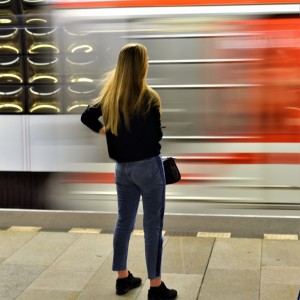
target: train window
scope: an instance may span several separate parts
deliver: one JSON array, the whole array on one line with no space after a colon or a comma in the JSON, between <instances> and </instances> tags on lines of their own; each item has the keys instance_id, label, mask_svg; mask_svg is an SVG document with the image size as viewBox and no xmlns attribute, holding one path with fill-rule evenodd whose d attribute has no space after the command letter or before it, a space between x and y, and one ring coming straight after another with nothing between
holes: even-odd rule
<instances>
[{"instance_id":1,"label":"train window","mask_svg":"<svg viewBox=\"0 0 300 300\"><path fill-rule=\"evenodd\" d=\"M24 102L24 87L19 85L13 86L15 85L0 85L0 113L20 113L24 112L25 107Z\"/></svg>"},{"instance_id":2,"label":"train window","mask_svg":"<svg viewBox=\"0 0 300 300\"><path fill-rule=\"evenodd\" d=\"M45 114L59 113L61 112L61 108L62 90L60 86L48 85L36 85L28 87L28 98L29 112L32 113L47 113Z\"/></svg>"},{"instance_id":3,"label":"train window","mask_svg":"<svg viewBox=\"0 0 300 300\"><path fill-rule=\"evenodd\" d=\"M47 7L48 1L40 0L0 0L0 7L1 11L0 24L0 113L55 113L62 112L60 101L62 101L62 88L56 85L60 83L62 73L59 64L59 59L58 55L60 49L54 41L57 29L56 27L51 26L51 18Z\"/></svg>"}]
</instances>

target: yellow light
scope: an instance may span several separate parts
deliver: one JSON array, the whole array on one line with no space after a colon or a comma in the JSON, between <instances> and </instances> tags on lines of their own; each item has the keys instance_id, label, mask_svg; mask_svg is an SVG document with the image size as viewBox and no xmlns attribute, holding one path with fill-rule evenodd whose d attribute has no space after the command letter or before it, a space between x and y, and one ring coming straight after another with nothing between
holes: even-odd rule
<instances>
[{"instance_id":1,"label":"yellow light","mask_svg":"<svg viewBox=\"0 0 300 300\"><path fill-rule=\"evenodd\" d=\"M58 93L61 89L59 86L57 89L50 92L39 92L35 91L33 87L29 87L31 88L29 89L32 94L40 96L52 96Z\"/></svg>"},{"instance_id":2,"label":"yellow light","mask_svg":"<svg viewBox=\"0 0 300 300\"><path fill-rule=\"evenodd\" d=\"M53 105L41 104L39 105L37 105L29 110L31 111L29 112L33 112L37 110L46 108L47 109L52 109L57 112L60 112L60 109Z\"/></svg>"},{"instance_id":3,"label":"yellow light","mask_svg":"<svg viewBox=\"0 0 300 300\"><path fill-rule=\"evenodd\" d=\"M13 30L14 31L9 34L4 34L0 35L1 38L11 38L15 36L18 32L18 28L10 28L13 29Z\"/></svg>"},{"instance_id":4,"label":"yellow light","mask_svg":"<svg viewBox=\"0 0 300 300\"><path fill-rule=\"evenodd\" d=\"M17 75L13 74L6 73L4 74L0 74L0 78L11 78L16 79L21 83L23 82L21 77Z\"/></svg>"},{"instance_id":5,"label":"yellow light","mask_svg":"<svg viewBox=\"0 0 300 300\"><path fill-rule=\"evenodd\" d=\"M38 36L44 36L49 35L53 33L57 30L57 27L53 28L52 30L45 32L39 33L31 31L30 29L35 29L33 28L25 28L25 30L29 35Z\"/></svg>"},{"instance_id":6,"label":"yellow light","mask_svg":"<svg viewBox=\"0 0 300 300\"><path fill-rule=\"evenodd\" d=\"M34 83L34 82L39 80L48 79L54 82L55 83L59 82L58 81L56 77L48 75L35 75L37 76L33 76L30 80L29 79L30 83Z\"/></svg>"},{"instance_id":7,"label":"yellow light","mask_svg":"<svg viewBox=\"0 0 300 300\"><path fill-rule=\"evenodd\" d=\"M85 53L89 53L93 51L93 50L92 46L88 45L81 45L76 47L75 47L70 51L73 53L79 50L85 49L84 52Z\"/></svg>"},{"instance_id":8,"label":"yellow light","mask_svg":"<svg viewBox=\"0 0 300 300\"><path fill-rule=\"evenodd\" d=\"M1 2L1 4L7 4L12 0L5 0L7 1L3 0Z\"/></svg>"},{"instance_id":9,"label":"yellow light","mask_svg":"<svg viewBox=\"0 0 300 300\"><path fill-rule=\"evenodd\" d=\"M2 66L6 66L15 64L19 62L21 60L19 59L21 58L17 57L12 61L4 62L0 63L0 67L2 64Z\"/></svg>"},{"instance_id":10,"label":"yellow light","mask_svg":"<svg viewBox=\"0 0 300 300\"><path fill-rule=\"evenodd\" d=\"M16 54L19 54L19 50L15 47L7 45L4 45L0 46L0 52L2 48L3 49L6 50L4 49L14 50L12 51L16 52Z\"/></svg>"},{"instance_id":11,"label":"yellow light","mask_svg":"<svg viewBox=\"0 0 300 300\"><path fill-rule=\"evenodd\" d=\"M15 95L21 92L23 88L21 86L19 89L7 92L1 92L0 90L0 95L7 95L5 96Z\"/></svg>"},{"instance_id":12,"label":"yellow light","mask_svg":"<svg viewBox=\"0 0 300 300\"><path fill-rule=\"evenodd\" d=\"M56 46L47 44L38 44L40 45L35 45L30 48L29 51L30 54L36 54L36 52L34 51L41 49L45 49L50 48L54 50L56 52L54 53L59 53L59 49Z\"/></svg>"},{"instance_id":13,"label":"yellow light","mask_svg":"<svg viewBox=\"0 0 300 300\"><path fill-rule=\"evenodd\" d=\"M75 109L79 108L83 107L82 108L87 106L87 104L77 104L72 106L71 106L67 108L67 112L70 112Z\"/></svg>"},{"instance_id":14,"label":"yellow light","mask_svg":"<svg viewBox=\"0 0 300 300\"><path fill-rule=\"evenodd\" d=\"M20 106L16 104L0 104L0 110L3 108L14 108L18 110L20 111L18 112L22 112L23 110L24 109Z\"/></svg>"},{"instance_id":15,"label":"yellow light","mask_svg":"<svg viewBox=\"0 0 300 300\"><path fill-rule=\"evenodd\" d=\"M0 24L9 24L13 22L9 19L3 18L1 19L0 20Z\"/></svg>"},{"instance_id":16,"label":"yellow light","mask_svg":"<svg viewBox=\"0 0 300 300\"><path fill-rule=\"evenodd\" d=\"M82 78L76 78L71 80L72 83L85 82L93 83L94 81L94 80L89 78L85 78L81 77Z\"/></svg>"},{"instance_id":17,"label":"yellow light","mask_svg":"<svg viewBox=\"0 0 300 300\"><path fill-rule=\"evenodd\" d=\"M36 22L47 23L47 20L45 19L37 18L34 18L26 20L26 22L27 24L32 22Z\"/></svg>"},{"instance_id":18,"label":"yellow light","mask_svg":"<svg viewBox=\"0 0 300 300\"><path fill-rule=\"evenodd\" d=\"M30 4L35 3L44 2L44 0L22 0L25 2L26 4L26 2Z\"/></svg>"},{"instance_id":19,"label":"yellow light","mask_svg":"<svg viewBox=\"0 0 300 300\"><path fill-rule=\"evenodd\" d=\"M58 60L58 58L56 57L53 58L51 57L52 60L51 61L43 62L38 62L34 61L29 57L27 57L27 61L31 64L32 64L36 66L47 66L53 64L55 64Z\"/></svg>"}]
</instances>

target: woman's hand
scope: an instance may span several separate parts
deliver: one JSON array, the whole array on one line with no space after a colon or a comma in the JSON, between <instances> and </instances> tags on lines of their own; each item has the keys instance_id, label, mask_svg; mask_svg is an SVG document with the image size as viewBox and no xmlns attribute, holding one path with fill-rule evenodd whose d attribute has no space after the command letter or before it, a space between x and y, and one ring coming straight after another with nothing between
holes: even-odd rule
<instances>
[{"instance_id":1,"label":"woman's hand","mask_svg":"<svg viewBox=\"0 0 300 300\"><path fill-rule=\"evenodd\" d=\"M106 133L105 126L104 126L100 129L99 134L101 135L105 135Z\"/></svg>"}]
</instances>

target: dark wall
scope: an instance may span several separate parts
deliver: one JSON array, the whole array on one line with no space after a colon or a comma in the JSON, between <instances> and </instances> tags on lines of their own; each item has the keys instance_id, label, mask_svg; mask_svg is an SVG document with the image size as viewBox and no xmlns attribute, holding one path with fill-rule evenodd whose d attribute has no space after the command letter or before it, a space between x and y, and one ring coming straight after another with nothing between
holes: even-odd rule
<instances>
[{"instance_id":1,"label":"dark wall","mask_svg":"<svg viewBox=\"0 0 300 300\"><path fill-rule=\"evenodd\" d=\"M44 209L45 191L45 187L49 177L50 177L50 173L44 172L0 172L0 208L31 209Z\"/></svg>"}]
</instances>

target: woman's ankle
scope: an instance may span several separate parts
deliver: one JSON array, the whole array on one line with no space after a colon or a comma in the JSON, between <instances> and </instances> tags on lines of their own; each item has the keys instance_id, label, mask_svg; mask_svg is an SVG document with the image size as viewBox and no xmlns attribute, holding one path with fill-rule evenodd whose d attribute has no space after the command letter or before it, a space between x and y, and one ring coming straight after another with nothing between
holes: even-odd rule
<instances>
[{"instance_id":1,"label":"woman's ankle","mask_svg":"<svg viewBox=\"0 0 300 300\"><path fill-rule=\"evenodd\" d=\"M152 279L150 281L150 287L159 287L161 284L161 277L156 277L158 278Z\"/></svg>"},{"instance_id":2,"label":"woman's ankle","mask_svg":"<svg viewBox=\"0 0 300 300\"><path fill-rule=\"evenodd\" d=\"M118 278L120 279L127 278L129 275L128 270L120 270L122 271L118 271Z\"/></svg>"}]
</instances>

